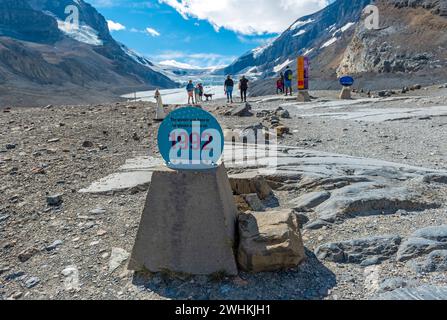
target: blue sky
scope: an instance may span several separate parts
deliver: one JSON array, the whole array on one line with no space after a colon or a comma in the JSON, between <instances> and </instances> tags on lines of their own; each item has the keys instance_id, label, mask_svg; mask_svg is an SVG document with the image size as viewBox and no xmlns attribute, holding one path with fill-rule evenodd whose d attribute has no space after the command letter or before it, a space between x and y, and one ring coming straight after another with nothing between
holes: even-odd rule
<instances>
[{"instance_id":1,"label":"blue sky","mask_svg":"<svg viewBox=\"0 0 447 320\"><path fill-rule=\"evenodd\" d=\"M205 67L221 65L227 65L240 55L271 40L298 18L322 8L326 4L326 0L212 0L85 0L94 6L109 21L109 26L114 26L112 33L113 37L139 53L157 62L171 60L196 66Z\"/></svg>"}]
</instances>

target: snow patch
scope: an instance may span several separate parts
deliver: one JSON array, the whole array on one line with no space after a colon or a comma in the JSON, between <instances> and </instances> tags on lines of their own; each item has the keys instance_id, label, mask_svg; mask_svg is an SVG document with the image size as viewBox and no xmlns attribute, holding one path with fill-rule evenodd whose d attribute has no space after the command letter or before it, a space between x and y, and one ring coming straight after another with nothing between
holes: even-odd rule
<instances>
[{"instance_id":1,"label":"snow patch","mask_svg":"<svg viewBox=\"0 0 447 320\"><path fill-rule=\"evenodd\" d=\"M323 44L321 47L322 48L328 47L333 44L339 39L335 37L332 38Z\"/></svg>"},{"instance_id":2,"label":"snow patch","mask_svg":"<svg viewBox=\"0 0 447 320\"><path fill-rule=\"evenodd\" d=\"M293 24L290 29L293 30L295 30L304 26L315 21L314 19L307 19L309 20L302 21L300 20Z\"/></svg>"},{"instance_id":3,"label":"snow patch","mask_svg":"<svg viewBox=\"0 0 447 320\"><path fill-rule=\"evenodd\" d=\"M278 65L273 68L274 73L275 72L278 72L282 70L291 63L293 62L293 61L289 59L283 63Z\"/></svg>"},{"instance_id":4,"label":"snow patch","mask_svg":"<svg viewBox=\"0 0 447 320\"><path fill-rule=\"evenodd\" d=\"M301 30L297 32L297 33L293 35L293 37L297 37L302 35L306 33L306 31L302 29Z\"/></svg>"},{"instance_id":5,"label":"snow patch","mask_svg":"<svg viewBox=\"0 0 447 320\"><path fill-rule=\"evenodd\" d=\"M63 33L72 38L76 40L90 45L99 46L103 45L103 41L98 37L98 31L87 25L80 25L76 28L70 23L57 19L58 27Z\"/></svg>"},{"instance_id":6,"label":"snow patch","mask_svg":"<svg viewBox=\"0 0 447 320\"><path fill-rule=\"evenodd\" d=\"M341 32L344 32L351 28L354 24L355 26L355 22L350 22L348 23L344 26L341 28L340 29Z\"/></svg>"},{"instance_id":7,"label":"snow patch","mask_svg":"<svg viewBox=\"0 0 447 320\"><path fill-rule=\"evenodd\" d=\"M310 48L312 49L306 49L303 54L303 56L307 56L309 54L313 51L314 51L314 48Z\"/></svg>"},{"instance_id":8,"label":"snow patch","mask_svg":"<svg viewBox=\"0 0 447 320\"><path fill-rule=\"evenodd\" d=\"M128 48L124 45L121 45L122 50L130 57L136 62L144 66L148 67L153 68L153 64L147 59L143 57L134 51Z\"/></svg>"}]
</instances>

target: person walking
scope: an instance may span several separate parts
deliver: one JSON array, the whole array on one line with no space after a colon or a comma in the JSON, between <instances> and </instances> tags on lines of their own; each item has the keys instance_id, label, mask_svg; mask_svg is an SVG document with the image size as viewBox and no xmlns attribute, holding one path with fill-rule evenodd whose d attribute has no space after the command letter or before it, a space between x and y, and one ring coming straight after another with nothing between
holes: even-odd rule
<instances>
[{"instance_id":1,"label":"person walking","mask_svg":"<svg viewBox=\"0 0 447 320\"><path fill-rule=\"evenodd\" d=\"M233 97L234 81L232 80L230 75L229 74L224 84L224 90L227 97L227 103L233 103Z\"/></svg>"},{"instance_id":2,"label":"person walking","mask_svg":"<svg viewBox=\"0 0 447 320\"><path fill-rule=\"evenodd\" d=\"M284 82L285 92L286 93L285 96L287 96L289 91L290 91L290 96L292 96L293 95L292 88L293 73L289 66L288 65L284 74L284 78L285 78Z\"/></svg>"},{"instance_id":3,"label":"person walking","mask_svg":"<svg viewBox=\"0 0 447 320\"><path fill-rule=\"evenodd\" d=\"M193 83L190 79L186 87L186 88L188 95L188 104L191 104L191 100L192 100L192 104L195 104L194 99L194 94L195 88Z\"/></svg>"},{"instance_id":4,"label":"person walking","mask_svg":"<svg viewBox=\"0 0 447 320\"><path fill-rule=\"evenodd\" d=\"M249 85L249 80L244 76L243 75L239 82L239 87L241 95L241 102L247 102L247 93Z\"/></svg>"}]
</instances>

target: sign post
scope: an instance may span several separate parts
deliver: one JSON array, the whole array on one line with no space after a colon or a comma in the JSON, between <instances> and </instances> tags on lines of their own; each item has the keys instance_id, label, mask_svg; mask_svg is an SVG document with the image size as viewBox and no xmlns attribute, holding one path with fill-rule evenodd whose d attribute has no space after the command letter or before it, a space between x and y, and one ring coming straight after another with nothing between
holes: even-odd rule
<instances>
[{"instance_id":1,"label":"sign post","mask_svg":"<svg viewBox=\"0 0 447 320\"><path fill-rule=\"evenodd\" d=\"M168 271L174 274L209 275L220 272L224 272L229 275L237 275L238 271L235 256L237 210L227 172L223 164L218 164L224 150L224 138L222 129L216 119L209 113L199 108L185 107L176 110L169 114L159 128L158 137L159 150L166 163L166 167L162 167L153 173L150 187L128 268L135 271L147 270L154 273Z\"/></svg>"},{"instance_id":2,"label":"sign post","mask_svg":"<svg viewBox=\"0 0 447 320\"><path fill-rule=\"evenodd\" d=\"M309 87L309 83L310 67L309 58L304 56L300 56L297 60L297 69L298 91L298 101L303 102L310 102L311 100L308 91Z\"/></svg>"},{"instance_id":3,"label":"sign post","mask_svg":"<svg viewBox=\"0 0 447 320\"><path fill-rule=\"evenodd\" d=\"M339 81L343 88L340 94L340 99L352 99L351 94L351 86L355 83L354 78L348 75L347 75L340 77Z\"/></svg>"}]
</instances>

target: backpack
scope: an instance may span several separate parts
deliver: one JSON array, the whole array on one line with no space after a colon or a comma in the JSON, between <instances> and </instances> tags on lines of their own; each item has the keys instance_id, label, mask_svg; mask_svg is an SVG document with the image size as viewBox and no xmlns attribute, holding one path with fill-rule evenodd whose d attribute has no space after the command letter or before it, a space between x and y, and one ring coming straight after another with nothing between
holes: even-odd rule
<instances>
[{"instance_id":1,"label":"backpack","mask_svg":"<svg viewBox=\"0 0 447 320\"><path fill-rule=\"evenodd\" d=\"M293 81L293 74L291 70L287 70L285 75L287 80L291 81L292 79Z\"/></svg>"}]
</instances>

